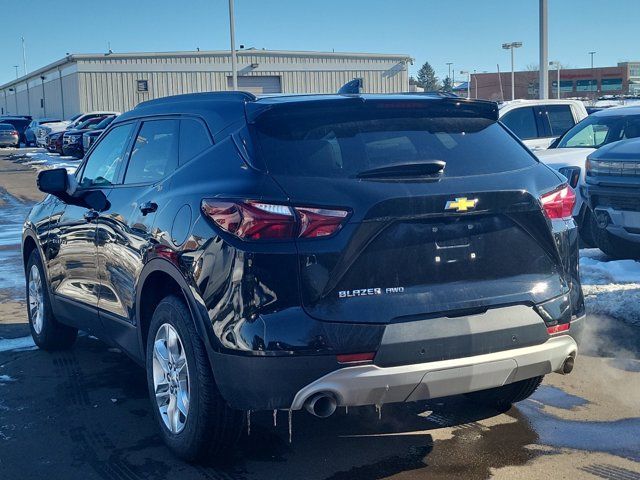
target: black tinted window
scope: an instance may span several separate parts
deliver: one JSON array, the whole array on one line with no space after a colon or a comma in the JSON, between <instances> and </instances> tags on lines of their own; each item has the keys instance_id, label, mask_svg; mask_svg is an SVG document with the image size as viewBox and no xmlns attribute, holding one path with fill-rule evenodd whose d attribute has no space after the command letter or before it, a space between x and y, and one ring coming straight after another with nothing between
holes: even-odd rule
<instances>
[{"instance_id":1,"label":"black tinted window","mask_svg":"<svg viewBox=\"0 0 640 480\"><path fill-rule=\"evenodd\" d=\"M191 159L209 147L212 143L206 129L202 123L196 120L190 119L183 119L180 124L180 164L184 164Z\"/></svg>"},{"instance_id":2,"label":"black tinted window","mask_svg":"<svg viewBox=\"0 0 640 480\"><path fill-rule=\"evenodd\" d=\"M9 124L0 124L0 130L6 131L10 131L15 130L15 127L13 125Z\"/></svg>"},{"instance_id":3,"label":"black tinted window","mask_svg":"<svg viewBox=\"0 0 640 480\"><path fill-rule=\"evenodd\" d=\"M446 162L444 176L466 176L517 169L534 164L535 160L497 123L486 118L457 116L453 108L435 113L427 108L403 108L401 104L393 104L393 108L378 108L374 102L363 104L324 108L301 106L295 109L288 108L280 112L276 109L262 114L252 126L267 168L275 174L302 176L341 177L354 177L365 171L401 164L428 162L441 159Z\"/></svg>"},{"instance_id":4,"label":"black tinted window","mask_svg":"<svg viewBox=\"0 0 640 480\"><path fill-rule=\"evenodd\" d=\"M501 118L501 122L506 126L522 140L528 139L537 138L538 134L534 109L531 107L522 107L510 111Z\"/></svg>"},{"instance_id":5,"label":"black tinted window","mask_svg":"<svg viewBox=\"0 0 640 480\"><path fill-rule=\"evenodd\" d=\"M550 105L546 107L547 114L551 129L552 136L560 136L575 125L574 118L569 105Z\"/></svg>"},{"instance_id":6,"label":"black tinted window","mask_svg":"<svg viewBox=\"0 0 640 480\"><path fill-rule=\"evenodd\" d=\"M159 180L174 170L177 163L177 147L179 120L154 120L144 122L135 140L124 180L124 184L151 183Z\"/></svg>"},{"instance_id":7,"label":"black tinted window","mask_svg":"<svg viewBox=\"0 0 640 480\"><path fill-rule=\"evenodd\" d=\"M107 134L91 153L83 170L82 179L80 183L82 187L101 186L109 186L116 182L116 177L125 154L125 149L133 129L133 124L126 124L115 127Z\"/></svg>"}]
</instances>

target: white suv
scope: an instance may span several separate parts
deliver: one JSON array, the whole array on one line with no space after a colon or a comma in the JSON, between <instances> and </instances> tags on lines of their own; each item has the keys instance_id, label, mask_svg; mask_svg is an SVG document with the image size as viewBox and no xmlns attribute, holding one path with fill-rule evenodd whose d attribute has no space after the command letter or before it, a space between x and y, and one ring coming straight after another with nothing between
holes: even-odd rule
<instances>
[{"instance_id":1,"label":"white suv","mask_svg":"<svg viewBox=\"0 0 640 480\"><path fill-rule=\"evenodd\" d=\"M540 150L548 148L552 142L588 115L583 103L578 100L514 100L500 104L499 115L500 121L519 137L530 150Z\"/></svg>"}]
</instances>

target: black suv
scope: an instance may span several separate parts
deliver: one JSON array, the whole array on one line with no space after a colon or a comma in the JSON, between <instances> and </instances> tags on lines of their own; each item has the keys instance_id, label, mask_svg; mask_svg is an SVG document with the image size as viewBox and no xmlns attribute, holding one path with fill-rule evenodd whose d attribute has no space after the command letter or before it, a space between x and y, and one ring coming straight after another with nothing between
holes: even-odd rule
<instances>
[{"instance_id":1,"label":"black suv","mask_svg":"<svg viewBox=\"0 0 640 480\"><path fill-rule=\"evenodd\" d=\"M584 302L578 275L578 236L571 213L575 198L564 177L542 164L498 121L497 104L435 95L306 95L258 98L240 91L183 95L149 101L116 118L88 153L74 176L61 169L40 172L39 189L51 194L33 208L24 225L23 248L31 331L37 345L47 350L71 347L79 328L115 344L146 368L154 414L167 444L181 457L194 461L232 448L250 410L305 410L324 418L340 406L378 405L462 394L503 407L531 395L546 373L571 371L584 316Z\"/></svg>"}]
</instances>

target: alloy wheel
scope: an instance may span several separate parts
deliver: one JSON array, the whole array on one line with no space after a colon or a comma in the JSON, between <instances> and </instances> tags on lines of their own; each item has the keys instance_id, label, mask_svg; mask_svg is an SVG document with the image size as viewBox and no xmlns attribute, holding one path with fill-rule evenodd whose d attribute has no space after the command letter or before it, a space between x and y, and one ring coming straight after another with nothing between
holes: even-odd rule
<instances>
[{"instance_id":1,"label":"alloy wheel","mask_svg":"<svg viewBox=\"0 0 640 480\"><path fill-rule=\"evenodd\" d=\"M190 385L189 374L186 355L182 341L174 327L167 323L163 323L157 331L154 342L153 359L153 378L156 403L165 426L174 434L178 434L184 429L189 411Z\"/></svg>"},{"instance_id":2,"label":"alloy wheel","mask_svg":"<svg viewBox=\"0 0 640 480\"><path fill-rule=\"evenodd\" d=\"M36 265L32 265L29 273L28 294L28 299L30 318L34 331L39 335L42 331L44 323L44 296L42 280L39 270Z\"/></svg>"}]
</instances>

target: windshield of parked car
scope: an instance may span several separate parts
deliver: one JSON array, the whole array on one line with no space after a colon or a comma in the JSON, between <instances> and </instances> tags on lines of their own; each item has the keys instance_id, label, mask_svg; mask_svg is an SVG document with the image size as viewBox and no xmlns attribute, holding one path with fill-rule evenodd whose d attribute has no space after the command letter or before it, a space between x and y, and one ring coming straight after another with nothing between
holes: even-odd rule
<instances>
[{"instance_id":1,"label":"windshield of parked car","mask_svg":"<svg viewBox=\"0 0 640 480\"><path fill-rule=\"evenodd\" d=\"M275 174L299 176L341 178L358 177L374 170L385 171L395 168L425 171L428 164L446 163L442 175L448 177L486 174L528 167L537 162L497 121L470 112L464 116L450 107L425 106L422 102L404 104L400 102L382 103L370 102L357 104L324 106L298 105L292 108L274 109L260 115L253 126L266 169Z\"/></svg>"},{"instance_id":2,"label":"windshield of parked car","mask_svg":"<svg viewBox=\"0 0 640 480\"><path fill-rule=\"evenodd\" d=\"M80 130L85 129L91 129L95 128L96 125L102 121L103 117L93 117L82 122L78 125L77 125L76 129Z\"/></svg>"},{"instance_id":3,"label":"windshield of parked car","mask_svg":"<svg viewBox=\"0 0 640 480\"><path fill-rule=\"evenodd\" d=\"M92 128L98 130L104 129L114 120L115 116L111 116L105 118Z\"/></svg>"},{"instance_id":4,"label":"windshield of parked car","mask_svg":"<svg viewBox=\"0 0 640 480\"><path fill-rule=\"evenodd\" d=\"M606 144L620 140L640 137L640 115L592 115L577 124L564 135L559 142L556 148L598 148Z\"/></svg>"}]
</instances>

